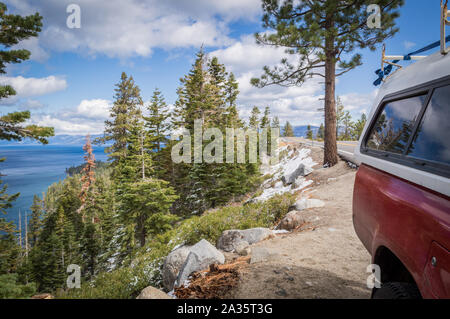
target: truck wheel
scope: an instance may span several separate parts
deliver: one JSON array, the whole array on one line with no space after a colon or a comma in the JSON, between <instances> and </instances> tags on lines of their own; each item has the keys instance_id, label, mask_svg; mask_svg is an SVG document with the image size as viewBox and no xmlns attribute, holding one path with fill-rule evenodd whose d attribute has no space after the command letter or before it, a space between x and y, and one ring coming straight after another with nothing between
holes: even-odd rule
<instances>
[{"instance_id":1,"label":"truck wheel","mask_svg":"<svg viewBox=\"0 0 450 319\"><path fill-rule=\"evenodd\" d=\"M372 296L372 299L422 299L419 291L415 284L408 283L394 282L390 282L382 284L381 288L375 290Z\"/></svg>"}]
</instances>

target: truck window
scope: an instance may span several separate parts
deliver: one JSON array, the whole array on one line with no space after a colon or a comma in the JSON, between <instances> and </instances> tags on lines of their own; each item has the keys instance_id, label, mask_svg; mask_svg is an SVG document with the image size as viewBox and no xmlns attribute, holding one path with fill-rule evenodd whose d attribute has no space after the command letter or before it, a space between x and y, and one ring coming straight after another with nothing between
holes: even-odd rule
<instances>
[{"instance_id":1,"label":"truck window","mask_svg":"<svg viewBox=\"0 0 450 319\"><path fill-rule=\"evenodd\" d=\"M387 103L383 108L383 110L379 115L370 133L366 146L370 149L389 152L393 153L402 154L409 139L426 97L425 94Z\"/></svg>"},{"instance_id":2,"label":"truck window","mask_svg":"<svg viewBox=\"0 0 450 319\"><path fill-rule=\"evenodd\" d=\"M450 84L449 85L435 89L435 90L425 112L416 134L407 153L407 155L417 158L441 163L450 165Z\"/></svg>"}]
</instances>

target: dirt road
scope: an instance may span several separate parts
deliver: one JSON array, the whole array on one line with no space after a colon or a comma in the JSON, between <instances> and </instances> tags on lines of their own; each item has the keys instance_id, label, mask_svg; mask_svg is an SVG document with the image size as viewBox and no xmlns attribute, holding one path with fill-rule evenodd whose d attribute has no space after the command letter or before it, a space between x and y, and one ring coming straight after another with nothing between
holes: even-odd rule
<instances>
[{"instance_id":1,"label":"dirt road","mask_svg":"<svg viewBox=\"0 0 450 319\"><path fill-rule=\"evenodd\" d=\"M241 271L239 284L229 293L228 297L233 298L369 298L371 291L367 287L366 283L368 275L366 268L370 263L370 257L353 230L351 205L352 201L353 186L356 170L352 169L343 161L334 167L325 169L321 168L315 170L308 178L314 180L314 184L300 196L320 199L325 202L325 207L309 209L308 213L314 214L314 227L309 230L280 235L252 246L252 258L258 262L251 263ZM315 150L315 155L320 157L322 150Z\"/></svg>"}]
</instances>

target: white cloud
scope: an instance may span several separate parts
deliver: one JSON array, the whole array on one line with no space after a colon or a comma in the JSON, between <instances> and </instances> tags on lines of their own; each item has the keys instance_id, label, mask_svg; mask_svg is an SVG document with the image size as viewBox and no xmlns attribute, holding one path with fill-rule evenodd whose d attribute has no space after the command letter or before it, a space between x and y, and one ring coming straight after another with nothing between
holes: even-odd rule
<instances>
[{"instance_id":1,"label":"white cloud","mask_svg":"<svg viewBox=\"0 0 450 319\"><path fill-rule=\"evenodd\" d=\"M317 110L324 107L323 97L324 93L323 77L316 77L307 80L301 87L284 87L273 85L261 89L250 85L250 78L258 77L263 73L262 69L265 65L273 66L279 63L282 58L287 56L282 48L256 45L253 35L244 35L239 41L228 47L211 52L209 56L217 56L220 62L225 64L227 68L235 74L239 84L240 95L238 100L240 115L245 118L249 117L253 105L260 107L262 112L266 105L270 107L273 116L278 116L282 125L287 121L294 125L304 125L308 124L319 125L323 122L323 111ZM370 109L376 90L367 94L355 93L344 94L340 97L346 108L355 116L359 117L362 111ZM291 63L295 63L293 56L289 57Z\"/></svg>"},{"instance_id":2,"label":"white cloud","mask_svg":"<svg viewBox=\"0 0 450 319\"><path fill-rule=\"evenodd\" d=\"M91 119L99 119L104 120L108 118L111 106L110 101L102 99L94 99L92 100L82 100L80 104L77 106L76 111L74 115Z\"/></svg>"},{"instance_id":3,"label":"white cloud","mask_svg":"<svg viewBox=\"0 0 450 319\"><path fill-rule=\"evenodd\" d=\"M103 121L74 121L70 119L63 119L59 118L54 115L45 114L43 115L39 115L33 116L32 123L42 126L47 126L54 127L56 135L64 134L73 135L84 135L88 133L93 134L99 134L103 132Z\"/></svg>"},{"instance_id":4,"label":"white cloud","mask_svg":"<svg viewBox=\"0 0 450 319\"><path fill-rule=\"evenodd\" d=\"M111 106L111 102L103 99L93 99L91 100L82 100L79 105L71 109L64 110L58 113L46 114L39 114L33 115L32 123L43 126L50 126L55 128L55 132L57 135L62 134L77 135L81 134L84 135L88 133L93 134L101 134L104 130L104 121L109 118L109 113Z\"/></svg>"},{"instance_id":5,"label":"white cloud","mask_svg":"<svg viewBox=\"0 0 450 319\"><path fill-rule=\"evenodd\" d=\"M13 97L17 99L25 97L39 96L63 90L67 87L67 83L65 79L60 77L54 76L50 76L43 78L26 78L22 76L12 77L4 76L0 76L0 85L11 85L15 89L17 94Z\"/></svg>"},{"instance_id":6,"label":"white cloud","mask_svg":"<svg viewBox=\"0 0 450 319\"><path fill-rule=\"evenodd\" d=\"M207 46L221 46L230 44L232 41L228 36L229 31L227 27L229 22L241 18L256 19L261 10L260 0L236 0L218 1L200 0L196 1L180 0L165 1L153 0L116 0L102 1L82 0L76 1L81 9L81 29L69 29L66 25L67 14L65 9L73 0L43 0L38 2L29 0L11 0L11 7L21 14L30 14L38 11L44 18L44 28L38 39L39 45L34 42L28 44L35 59L44 59L48 50L69 51L91 55L104 54L111 57L149 56L154 48L161 48L165 49Z\"/></svg>"}]
</instances>

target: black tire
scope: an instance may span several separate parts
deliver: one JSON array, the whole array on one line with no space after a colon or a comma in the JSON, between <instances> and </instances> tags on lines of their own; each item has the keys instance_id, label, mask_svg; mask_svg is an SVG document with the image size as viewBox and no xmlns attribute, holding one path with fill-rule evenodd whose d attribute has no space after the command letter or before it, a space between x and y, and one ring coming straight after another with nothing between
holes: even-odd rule
<instances>
[{"instance_id":1,"label":"black tire","mask_svg":"<svg viewBox=\"0 0 450 319\"><path fill-rule=\"evenodd\" d=\"M372 299L421 299L420 293L416 285L411 283L389 282L382 284L381 288L375 290L372 296Z\"/></svg>"}]
</instances>

